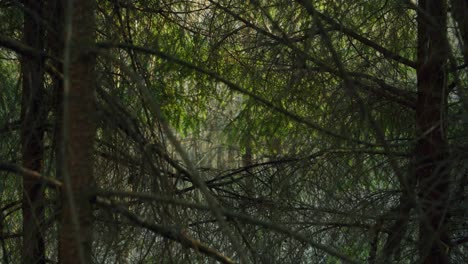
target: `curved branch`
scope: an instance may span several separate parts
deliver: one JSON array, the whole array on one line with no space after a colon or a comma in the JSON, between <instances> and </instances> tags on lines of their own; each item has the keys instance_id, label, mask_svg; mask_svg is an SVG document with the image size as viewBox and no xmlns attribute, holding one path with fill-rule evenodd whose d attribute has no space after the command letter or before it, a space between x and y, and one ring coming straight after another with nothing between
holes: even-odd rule
<instances>
[{"instance_id":1,"label":"curved branch","mask_svg":"<svg viewBox=\"0 0 468 264\"><path fill-rule=\"evenodd\" d=\"M202 68L189 62L185 61L156 49L151 49L134 45L122 43L101 42L96 44L98 48L118 48L137 51L148 54L154 55L162 59L178 64L194 71L202 73L215 80L225 84L229 88L232 90L248 96L267 107L299 123L303 124L324 134L336 138L349 141L368 146L378 146L377 144L356 139L351 138L326 129L317 124L303 118L296 114L291 112L284 108L276 105L262 97L248 90L221 76L217 73L207 69Z\"/></svg>"},{"instance_id":2,"label":"curved branch","mask_svg":"<svg viewBox=\"0 0 468 264\"><path fill-rule=\"evenodd\" d=\"M231 210L220 208L221 212L226 218L238 220L247 224L259 226L287 236L309 245L315 248L323 251L330 255L342 260L346 263L356 264L360 262L352 259L348 256L330 247L314 241L301 234L291 230L285 227L272 222L260 220L247 215L238 213ZM171 197L166 197L157 195L142 193L111 191L99 190L94 193L99 197L110 197L114 196L121 197L129 197L138 198L143 200L154 201L171 204L204 211L210 211L211 209L207 206L191 203Z\"/></svg>"},{"instance_id":3,"label":"curved branch","mask_svg":"<svg viewBox=\"0 0 468 264\"><path fill-rule=\"evenodd\" d=\"M145 228L166 238L175 241L179 243L185 247L190 248L203 253L206 255L215 259L222 263L233 264L234 262L229 257L225 256L216 250L207 246L200 241L194 239L187 235L183 229L179 227L175 226L165 226L152 223L148 223L135 214L121 206L116 205L97 199L96 202L97 205L109 210L115 211L121 214L136 225Z\"/></svg>"},{"instance_id":4,"label":"curved branch","mask_svg":"<svg viewBox=\"0 0 468 264\"><path fill-rule=\"evenodd\" d=\"M414 69L416 69L416 62L410 60L401 56L400 55L385 48L381 46L375 42L359 34L351 29L346 27L333 19L319 12L313 8L310 2L302 0L297 0L297 2L303 6L310 15L316 14L321 19L332 26L337 30L352 38L357 40L365 45L370 47L382 54L386 58L396 61Z\"/></svg>"},{"instance_id":5,"label":"curved branch","mask_svg":"<svg viewBox=\"0 0 468 264\"><path fill-rule=\"evenodd\" d=\"M0 163L0 171L6 171L25 176L33 180L41 181L49 187L58 188L58 189L62 188L62 184L60 181L43 176L39 173L36 171L30 170L26 168L15 165L14 164Z\"/></svg>"},{"instance_id":6,"label":"curved branch","mask_svg":"<svg viewBox=\"0 0 468 264\"><path fill-rule=\"evenodd\" d=\"M3 47L15 52L21 55L25 55L33 57L48 57L46 53L39 51L16 40L8 37L0 35L0 47Z\"/></svg>"}]
</instances>

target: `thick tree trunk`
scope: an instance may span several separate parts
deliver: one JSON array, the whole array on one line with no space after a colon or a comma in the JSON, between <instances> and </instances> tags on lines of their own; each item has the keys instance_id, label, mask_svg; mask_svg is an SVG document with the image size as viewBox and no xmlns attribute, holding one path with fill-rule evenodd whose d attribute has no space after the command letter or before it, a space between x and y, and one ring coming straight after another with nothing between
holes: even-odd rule
<instances>
[{"instance_id":1,"label":"thick tree trunk","mask_svg":"<svg viewBox=\"0 0 468 264\"><path fill-rule=\"evenodd\" d=\"M44 105L43 82L44 84L44 62L43 58L23 56L22 61L23 87L22 112L22 129L21 134L23 166L29 169L40 172L42 168L43 156L43 143L45 116L46 107ZM42 183L29 177L23 177L23 205L22 209L23 219L23 235L22 258L23 263L45 263L45 258L44 231L42 226L44 222L44 187ZM41 23L38 22L43 15L43 2L38 0L24 0L24 5L27 10L24 14L23 38L25 44L38 51L42 51L44 46L44 31Z\"/></svg>"},{"instance_id":2,"label":"thick tree trunk","mask_svg":"<svg viewBox=\"0 0 468 264\"><path fill-rule=\"evenodd\" d=\"M415 150L415 176L418 182L421 214L420 219L420 232L419 239L420 255L422 263L448 263L448 253L449 245L447 229L447 205L449 186L449 176L446 169L447 147L446 129L445 129L447 78L446 70L448 58L447 35L447 9L445 1L437 0L419 0L420 11L418 15L418 65L417 69L418 87L418 93L416 115L417 133L416 131L417 142Z\"/></svg>"},{"instance_id":3,"label":"thick tree trunk","mask_svg":"<svg viewBox=\"0 0 468 264\"><path fill-rule=\"evenodd\" d=\"M72 264L77 263L91 263L92 223L92 213L90 199L90 189L93 185L93 144L95 133L94 111L95 113L94 98L95 80L94 76L95 54L89 53L94 41L94 0L77 0L73 2L71 31L64 34L71 34L70 44L70 64L65 66L69 74L65 74L68 82L65 86L64 99L63 105L64 113L63 125L64 133L63 143L65 148L64 154L64 180L70 188L65 188L65 200L63 206L59 240L59 259L60 263Z\"/></svg>"}]
</instances>

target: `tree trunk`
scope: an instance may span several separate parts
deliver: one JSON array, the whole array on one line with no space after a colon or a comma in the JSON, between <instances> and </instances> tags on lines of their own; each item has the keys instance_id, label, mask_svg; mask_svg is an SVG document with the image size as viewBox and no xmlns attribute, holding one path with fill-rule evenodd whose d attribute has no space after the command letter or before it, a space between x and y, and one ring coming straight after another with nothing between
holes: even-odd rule
<instances>
[{"instance_id":1,"label":"tree trunk","mask_svg":"<svg viewBox=\"0 0 468 264\"><path fill-rule=\"evenodd\" d=\"M23 77L22 90L23 95L22 102L22 114L21 112L22 126L21 137L23 166L31 170L40 172L42 170L43 156L43 143L45 116L46 108L44 104L44 93L43 89L44 77L44 59L37 57L30 57L26 55L22 57L22 73ZM45 263L45 252L43 222L44 224L44 187L42 183L29 177L23 177L23 204L22 208L23 220L23 232L22 259L23 263ZM24 5L27 10L24 14L23 38L25 44L38 51L42 51L44 46L44 31L41 23L38 22L43 15L43 2L38 0L24 0Z\"/></svg>"},{"instance_id":2,"label":"tree trunk","mask_svg":"<svg viewBox=\"0 0 468 264\"><path fill-rule=\"evenodd\" d=\"M447 229L447 204L449 188L449 176L446 169L447 149L447 142L445 121L447 102L446 96L447 86L447 80L446 67L448 59L447 34L447 9L445 1L435 0L419 0L419 6L420 10L418 14L418 52L417 65L418 93L416 115L416 133L417 141L415 151L415 174L418 184L420 207L421 211L419 229L420 229L419 240L421 263L448 263L448 247L449 243Z\"/></svg>"},{"instance_id":3,"label":"tree trunk","mask_svg":"<svg viewBox=\"0 0 468 264\"><path fill-rule=\"evenodd\" d=\"M59 237L59 259L60 263L72 264L77 263L91 263L92 223L92 211L90 197L90 190L93 185L93 144L95 133L95 127L94 114L95 110L94 99L95 79L94 75L95 55L90 52L94 42L94 0L78 0L73 2L71 21L71 32L65 32L71 36L68 43L70 50L70 63L64 65L65 83L63 109L63 137L62 144L64 168L64 181L66 186L64 194L65 198L62 211L62 219ZM66 30L70 28L65 22Z\"/></svg>"},{"instance_id":4,"label":"tree trunk","mask_svg":"<svg viewBox=\"0 0 468 264\"><path fill-rule=\"evenodd\" d=\"M465 64L468 65L468 1L464 0L451 0L451 9L452 15L458 26L459 31L462 43L462 50L464 58Z\"/></svg>"},{"instance_id":5,"label":"tree trunk","mask_svg":"<svg viewBox=\"0 0 468 264\"><path fill-rule=\"evenodd\" d=\"M53 101L52 103L54 118L53 147L55 156L55 172L57 180L64 182L63 181L62 165L63 163L63 156L61 152L61 145L63 141L62 137L63 133L62 125L63 115L63 65L61 61L51 61L51 66L56 74L51 74L53 97ZM61 58L63 56L65 36L63 31L64 17L64 0L49 0L46 7L47 13L46 17L48 24L50 27L47 33L47 49L48 53L57 58ZM57 212L60 212L61 208L61 201L56 201L54 205ZM55 239L56 247L59 244L58 239Z\"/></svg>"}]
</instances>

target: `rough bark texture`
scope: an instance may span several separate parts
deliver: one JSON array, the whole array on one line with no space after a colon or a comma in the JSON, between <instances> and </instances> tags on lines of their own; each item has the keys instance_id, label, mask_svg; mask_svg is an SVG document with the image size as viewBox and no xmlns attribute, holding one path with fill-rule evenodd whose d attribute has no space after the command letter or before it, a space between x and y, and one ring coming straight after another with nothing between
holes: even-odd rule
<instances>
[{"instance_id":1,"label":"rough bark texture","mask_svg":"<svg viewBox=\"0 0 468 264\"><path fill-rule=\"evenodd\" d=\"M417 142L415 150L415 176L418 182L421 214L420 219L420 231L419 240L421 263L448 263L448 254L449 244L447 230L447 205L449 186L448 174L446 170L447 144L445 127L447 78L446 70L448 58L447 35L447 10L445 1L435 0L419 0L420 13L418 11L418 65L417 69L418 87L418 93L416 115L417 133L416 131Z\"/></svg>"},{"instance_id":2,"label":"rough bark texture","mask_svg":"<svg viewBox=\"0 0 468 264\"><path fill-rule=\"evenodd\" d=\"M89 193L93 183L93 142L95 134L94 109L94 90L95 86L94 75L95 54L90 54L90 49L93 45L94 39L94 0L78 0L73 2L72 29L70 48L71 59L69 67L69 94L65 93L64 102L65 155L64 161L67 169L65 178L69 178L71 185L71 193L66 191L63 206L59 240L59 259L60 263L72 264L77 263L91 263L92 223L92 213ZM70 197L73 197L76 211L70 207Z\"/></svg>"},{"instance_id":3,"label":"rough bark texture","mask_svg":"<svg viewBox=\"0 0 468 264\"><path fill-rule=\"evenodd\" d=\"M44 59L36 57L23 56L22 61L23 87L22 110L22 129L21 134L23 166L31 170L40 172L42 168L43 156L43 143L45 116L44 93L43 89L44 77ZM45 263L45 250L43 229L44 217L44 186L40 181L27 177L23 177L23 205L22 209L23 221L23 234L22 257L23 263ZM41 23L38 23L43 14L43 2L38 0L23 0L24 5L27 10L24 14L23 38L25 44L38 51L42 51L44 46L44 31Z\"/></svg>"}]
</instances>

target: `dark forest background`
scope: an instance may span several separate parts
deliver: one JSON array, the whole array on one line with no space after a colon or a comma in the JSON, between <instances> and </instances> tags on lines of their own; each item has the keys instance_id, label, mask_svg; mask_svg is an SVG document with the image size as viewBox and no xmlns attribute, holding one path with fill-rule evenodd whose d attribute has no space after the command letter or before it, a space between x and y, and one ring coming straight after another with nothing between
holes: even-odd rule
<instances>
[{"instance_id":1,"label":"dark forest background","mask_svg":"<svg viewBox=\"0 0 468 264\"><path fill-rule=\"evenodd\" d=\"M2 263L422 263L466 263L468 253L468 0L294 0L21 0L0 0L0 257Z\"/></svg>"}]
</instances>

